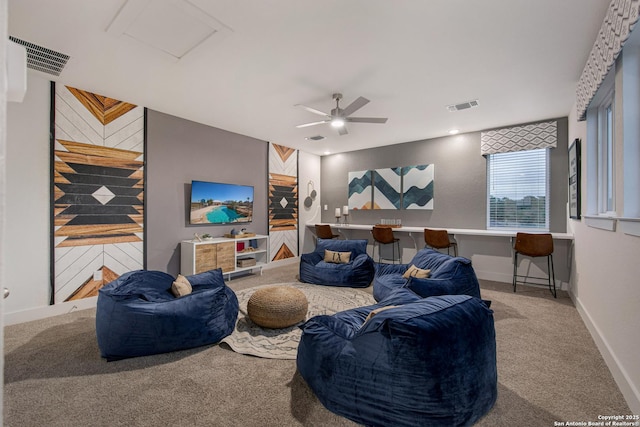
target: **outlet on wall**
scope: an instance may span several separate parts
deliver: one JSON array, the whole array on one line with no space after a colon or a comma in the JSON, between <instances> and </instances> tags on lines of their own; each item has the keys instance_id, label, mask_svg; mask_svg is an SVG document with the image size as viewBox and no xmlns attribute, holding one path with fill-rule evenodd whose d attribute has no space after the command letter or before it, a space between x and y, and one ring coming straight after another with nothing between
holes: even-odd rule
<instances>
[{"instance_id":1,"label":"outlet on wall","mask_svg":"<svg viewBox=\"0 0 640 427\"><path fill-rule=\"evenodd\" d=\"M325 203L324 208L325 211L328 210L328 205L326 204Z\"/></svg>"},{"instance_id":2,"label":"outlet on wall","mask_svg":"<svg viewBox=\"0 0 640 427\"><path fill-rule=\"evenodd\" d=\"M93 276L93 280L96 281L102 281L103 279L103 272L100 270L98 270L94 272Z\"/></svg>"}]
</instances>

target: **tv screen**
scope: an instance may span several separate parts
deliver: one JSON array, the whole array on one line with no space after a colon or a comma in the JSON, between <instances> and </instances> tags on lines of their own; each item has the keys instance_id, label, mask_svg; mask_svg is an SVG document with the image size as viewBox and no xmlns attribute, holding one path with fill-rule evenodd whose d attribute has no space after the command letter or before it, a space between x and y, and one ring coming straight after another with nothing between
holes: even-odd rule
<instances>
[{"instance_id":1,"label":"tv screen","mask_svg":"<svg viewBox=\"0 0 640 427\"><path fill-rule=\"evenodd\" d=\"M199 181L192 181L191 190L190 224L214 224L247 223L252 221L254 189L253 186L239 185L222 183Z\"/></svg>"}]
</instances>

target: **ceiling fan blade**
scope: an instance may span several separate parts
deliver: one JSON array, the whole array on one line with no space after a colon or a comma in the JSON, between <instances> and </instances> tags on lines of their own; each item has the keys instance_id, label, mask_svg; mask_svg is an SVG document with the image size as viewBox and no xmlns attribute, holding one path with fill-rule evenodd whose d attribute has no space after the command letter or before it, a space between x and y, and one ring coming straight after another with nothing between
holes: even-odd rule
<instances>
[{"instance_id":1,"label":"ceiling fan blade","mask_svg":"<svg viewBox=\"0 0 640 427\"><path fill-rule=\"evenodd\" d=\"M348 134L348 132L346 126L340 126L342 127L337 128L339 135L344 135Z\"/></svg>"},{"instance_id":2,"label":"ceiling fan blade","mask_svg":"<svg viewBox=\"0 0 640 427\"><path fill-rule=\"evenodd\" d=\"M308 123L297 125L296 128L300 128L317 125L320 124L328 123L331 121L329 120L323 120L325 121L320 121Z\"/></svg>"},{"instance_id":3,"label":"ceiling fan blade","mask_svg":"<svg viewBox=\"0 0 640 427\"><path fill-rule=\"evenodd\" d=\"M294 106L303 108L308 111L312 113L317 114L323 116L330 117L330 115L328 114L312 108L301 104L295 104Z\"/></svg>"},{"instance_id":4,"label":"ceiling fan blade","mask_svg":"<svg viewBox=\"0 0 640 427\"><path fill-rule=\"evenodd\" d=\"M348 116L364 106L365 105L370 102L369 100L363 97L358 97L358 98L345 108L342 111L342 116L344 117Z\"/></svg>"},{"instance_id":5,"label":"ceiling fan blade","mask_svg":"<svg viewBox=\"0 0 640 427\"><path fill-rule=\"evenodd\" d=\"M347 122L368 123L376 123L383 124L387 122L388 118L378 118L358 117L348 117L344 119Z\"/></svg>"}]
</instances>

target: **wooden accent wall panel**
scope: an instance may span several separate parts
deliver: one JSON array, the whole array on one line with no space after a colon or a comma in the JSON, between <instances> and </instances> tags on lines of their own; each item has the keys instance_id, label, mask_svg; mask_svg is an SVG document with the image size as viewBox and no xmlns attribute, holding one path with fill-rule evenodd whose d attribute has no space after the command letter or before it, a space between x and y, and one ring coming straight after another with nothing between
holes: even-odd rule
<instances>
[{"instance_id":1,"label":"wooden accent wall panel","mask_svg":"<svg viewBox=\"0 0 640 427\"><path fill-rule=\"evenodd\" d=\"M54 108L54 131L52 135L52 148L53 242L53 258L52 303L72 300L97 295L98 289L126 272L144 268L144 122L145 108L114 99L54 83L52 92Z\"/></svg>"},{"instance_id":2,"label":"wooden accent wall panel","mask_svg":"<svg viewBox=\"0 0 640 427\"><path fill-rule=\"evenodd\" d=\"M269 149L269 235L271 260L275 261L298 256L298 151L297 150L276 144L270 143Z\"/></svg>"}]
</instances>

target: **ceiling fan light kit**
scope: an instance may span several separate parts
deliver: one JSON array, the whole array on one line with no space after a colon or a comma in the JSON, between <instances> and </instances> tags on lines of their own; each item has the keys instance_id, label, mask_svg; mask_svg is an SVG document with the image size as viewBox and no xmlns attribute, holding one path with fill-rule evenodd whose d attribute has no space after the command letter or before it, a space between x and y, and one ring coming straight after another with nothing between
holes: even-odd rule
<instances>
[{"instance_id":1,"label":"ceiling fan light kit","mask_svg":"<svg viewBox=\"0 0 640 427\"><path fill-rule=\"evenodd\" d=\"M336 117L331 120L331 125L334 127L341 127L345 125L345 121L341 118L340 117Z\"/></svg>"},{"instance_id":2,"label":"ceiling fan light kit","mask_svg":"<svg viewBox=\"0 0 640 427\"><path fill-rule=\"evenodd\" d=\"M356 123L371 123L382 124L387 122L387 118L353 117L348 117L371 101L363 97L359 97L345 108L341 110L339 103L342 98L342 94L338 93L334 93L332 97L336 102L336 106L329 114L301 104L295 105L301 107L310 112L319 115L324 116L325 120L307 123L295 126L301 128L320 124L329 123L338 130L339 135L344 135L348 133L345 125L347 122Z\"/></svg>"}]
</instances>

